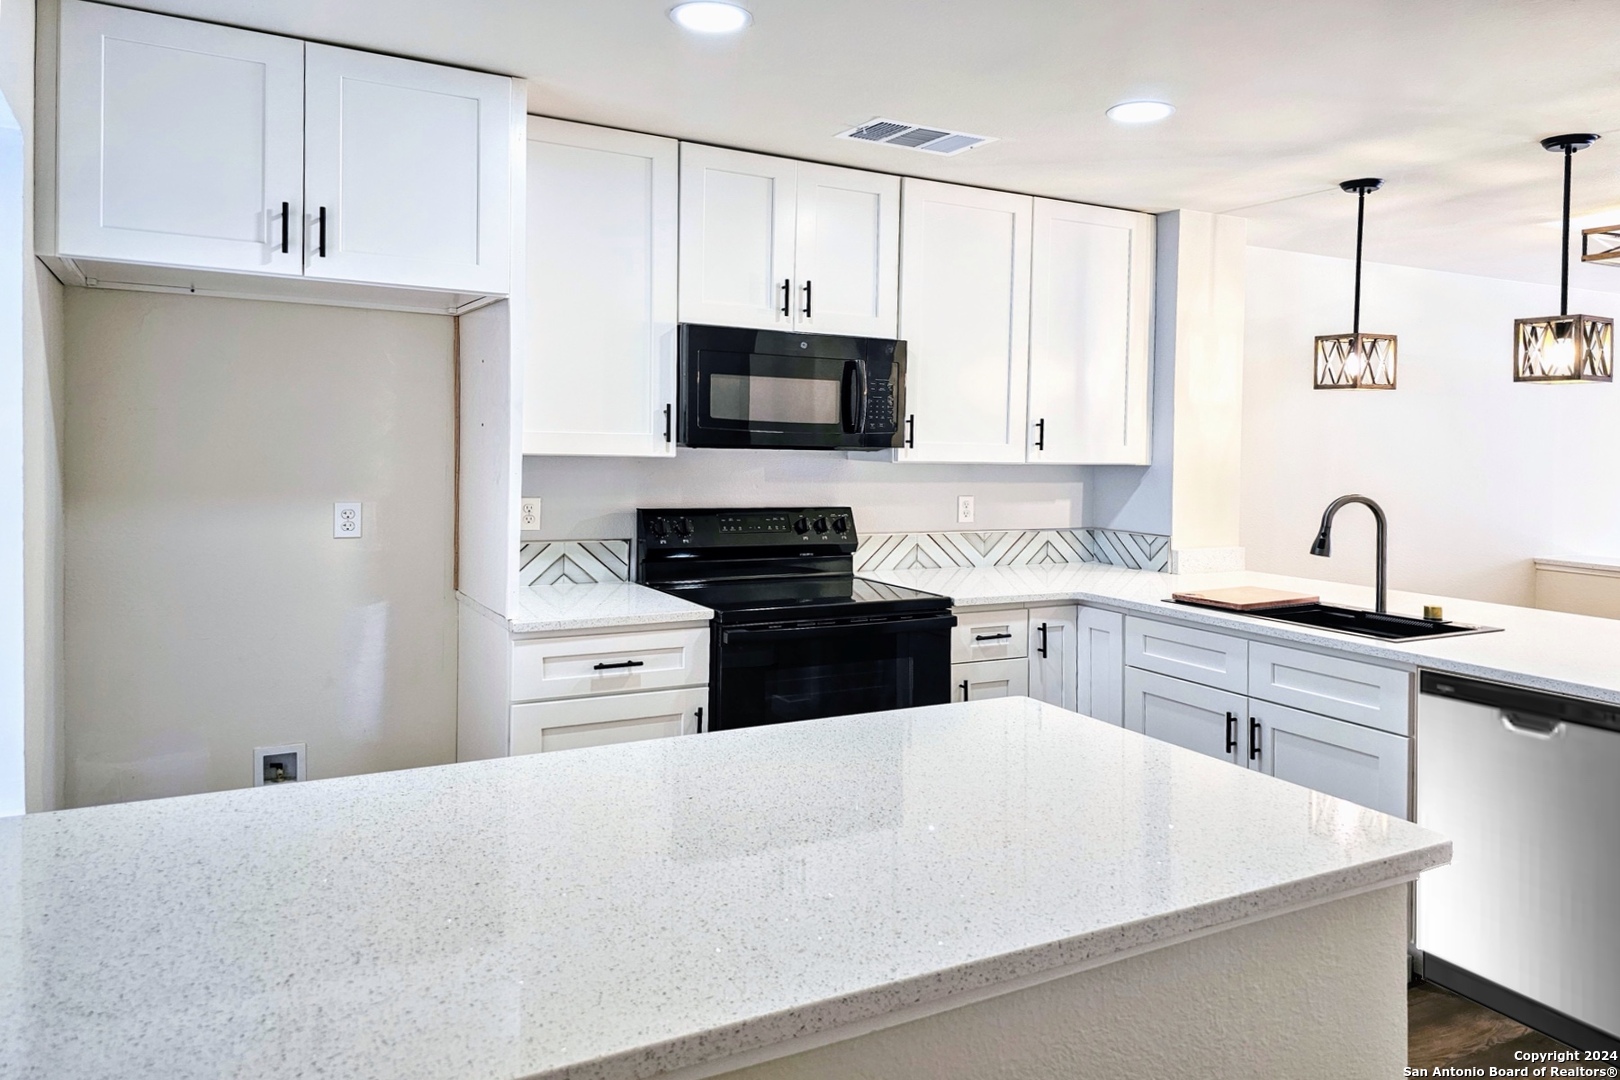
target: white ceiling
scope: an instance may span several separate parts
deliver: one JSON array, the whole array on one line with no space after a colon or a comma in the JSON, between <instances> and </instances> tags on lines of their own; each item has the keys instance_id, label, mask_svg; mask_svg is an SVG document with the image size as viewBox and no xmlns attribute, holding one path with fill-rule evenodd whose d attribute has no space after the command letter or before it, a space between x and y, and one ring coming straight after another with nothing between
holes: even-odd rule
<instances>
[{"instance_id":1,"label":"white ceiling","mask_svg":"<svg viewBox=\"0 0 1620 1080\"><path fill-rule=\"evenodd\" d=\"M1369 198L1369 259L1531 281L1556 282L1561 161L1536 145L1540 136L1590 130L1608 137L1576 157L1575 214L1620 213L1620 4L1607 0L746 0L755 22L743 35L715 41L684 33L666 17L664 0L136 0L136 6L523 76L530 80L530 111L806 158L1151 211L1181 207L1245 215L1252 243L1336 255L1354 250L1354 199L1336 189L1340 179L1381 175L1387 187ZM1001 141L950 159L832 139L835 133L879 115L995 136ZM1104 119L1105 107L1136 96L1169 99L1180 111L1165 123L1129 130ZM1577 265L1574 284L1620 291L1620 268Z\"/></svg>"}]
</instances>

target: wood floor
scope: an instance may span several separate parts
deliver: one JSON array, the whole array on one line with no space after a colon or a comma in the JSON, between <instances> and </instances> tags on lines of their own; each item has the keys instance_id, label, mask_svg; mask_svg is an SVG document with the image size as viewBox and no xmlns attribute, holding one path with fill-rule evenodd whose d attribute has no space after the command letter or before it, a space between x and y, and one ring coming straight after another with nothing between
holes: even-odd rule
<instances>
[{"instance_id":1,"label":"wood floor","mask_svg":"<svg viewBox=\"0 0 1620 1080\"><path fill-rule=\"evenodd\" d=\"M1516 1051L1543 1051L1569 1049L1565 1045L1480 1005L1428 983L1416 983L1408 989L1409 1042L1409 1067L1432 1070L1439 1066L1459 1067L1522 1066L1524 1062L1513 1057Z\"/></svg>"}]
</instances>

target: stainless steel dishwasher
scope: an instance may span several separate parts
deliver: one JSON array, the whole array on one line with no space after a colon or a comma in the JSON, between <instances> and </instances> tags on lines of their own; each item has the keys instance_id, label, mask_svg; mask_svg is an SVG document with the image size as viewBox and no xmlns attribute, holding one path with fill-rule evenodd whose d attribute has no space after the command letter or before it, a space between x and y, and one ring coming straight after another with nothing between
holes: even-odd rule
<instances>
[{"instance_id":1,"label":"stainless steel dishwasher","mask_svg":"<svg viewBox=\"0 0 1620 1080\"><path fill-rule=\"evenodd\" d=\"M1415 821L1454 840L1453 863L1424 874L1416 886L1416 942L1424 976L1581 1049L1620 1050L1620 707L1426 671L1421 676L1415 740Z\"/></svg>"}]
</instances>

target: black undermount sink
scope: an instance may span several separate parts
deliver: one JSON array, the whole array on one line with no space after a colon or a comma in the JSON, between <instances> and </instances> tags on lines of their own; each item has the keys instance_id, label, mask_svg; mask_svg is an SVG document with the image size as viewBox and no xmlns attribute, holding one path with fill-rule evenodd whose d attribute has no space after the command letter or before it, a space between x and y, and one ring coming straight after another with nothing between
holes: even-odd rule
<instances>
[{"instance_id":1,"label":"black undermount sink","mask_svg":"<svg viewBox=\"0 0 1620 1080\"><path fill-rule=\"evenodd\" d=\"M1293 606L1240 613L1254 617L1291 623L1366 637L1387 640L1428 639L1496 632L1501 628L1478 626L1442 620L1433 620L1320 603Z\"/></svg>"}]
</instances>

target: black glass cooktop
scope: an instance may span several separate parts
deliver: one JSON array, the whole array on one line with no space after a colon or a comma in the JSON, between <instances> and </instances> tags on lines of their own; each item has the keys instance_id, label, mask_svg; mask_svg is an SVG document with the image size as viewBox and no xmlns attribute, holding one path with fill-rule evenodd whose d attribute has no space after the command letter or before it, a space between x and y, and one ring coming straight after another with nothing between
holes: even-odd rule
<instances>
[{"instance_id":1,"label":"black glass cooktop","mask_svg":"<svg viewBox=\"0 0 1620 1080\"><path fill-rule=\"evenodd\" d=\"M837 575L819 575L693 583L661 584L654 587L715 611L719 620L726 623L871 617L923 613L942 613L949 610L950 602L946 597L851 576Z\"/></svg>"}]
</instances>

